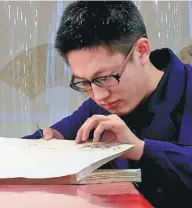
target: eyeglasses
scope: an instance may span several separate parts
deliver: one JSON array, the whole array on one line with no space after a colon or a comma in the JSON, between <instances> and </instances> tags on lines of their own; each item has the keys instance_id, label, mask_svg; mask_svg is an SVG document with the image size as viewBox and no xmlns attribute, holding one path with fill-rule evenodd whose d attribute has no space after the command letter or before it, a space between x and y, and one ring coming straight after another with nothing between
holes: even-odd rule
<instances>
[{"instance_id":1,"label":"eyeglasses","mask_svg":"<svg viewBox=\"0 0 192 208\"><path fill-rule=\"evenodd\" d=\"M82 92L87 92L92 90L92 83L100 87L111 87L116 85L119 84L120 79L121 75L120 74L112 75L113 74L105 76L95 78L91 80L85 80L77 82L72 81L75 79L73 75L70 85L71 88L77 91Z\"/></svg>"},{"instance_id":2,"label":"eyeglasses","mask_svg":"<svg viewBox=\"0 0 192 208\"><path fill-rule=\"evenodd\" d=\"M75 90L79 92L88 92L92 90L92 83L100 87L104 87L106 88L114 86L119 84L121 75L122 75L126 67L128 61L132 53L133 46L134 46L136 41L140 38L143 37L147 37L144 35L142 35L133 43L129 50L124 62L123 67L121 67L121 73L118 73L114 75L112 74L105 76L97 77L90 80L77 81L76 83L75 79L76 79L73 74L70 84L70 87Z\"/></svg>"}]
</instances>

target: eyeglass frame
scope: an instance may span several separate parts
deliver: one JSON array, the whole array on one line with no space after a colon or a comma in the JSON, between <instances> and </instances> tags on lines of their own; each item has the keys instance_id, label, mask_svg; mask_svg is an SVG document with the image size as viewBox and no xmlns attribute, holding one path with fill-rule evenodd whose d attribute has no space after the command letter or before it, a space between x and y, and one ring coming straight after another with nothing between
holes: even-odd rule
<instances>
[{"instance_id":1,"label":"eyeglass frame","mask_svg":"<svg viewBox=\"0 0 192 208\"><path fill-rule=\"evenodd\" d=\"M119 84L120 80L121 77L125 69L129 59L131 57L133 50L134 47L136 42L141 38L144 37L148 37L145 34L140 36L138 36L140 37L135 40L137 41L134 41L132 45L129 50L128 49L127 56L126 55L125 60L122 67L121 68L121 73L118 73L114 75L112 74L104 76L96 77L90 80L86 80L75 82L74 81L75 77L73 74L72 76L70 84L70 87L75 90L79 92L87 92L92 91L92 83L93 83L98 86L101 87L107 88L115 86ZM112 77L116 79L117 83L113 85L107 86L103 86L99 85L96 81L102 79L109 78L107 77ZM91 90L89 90L82 88L77 87L77 83L78 84L80 83L84 83L89 84L91 88L89 89Z\"/></svg>"}]
</instances>

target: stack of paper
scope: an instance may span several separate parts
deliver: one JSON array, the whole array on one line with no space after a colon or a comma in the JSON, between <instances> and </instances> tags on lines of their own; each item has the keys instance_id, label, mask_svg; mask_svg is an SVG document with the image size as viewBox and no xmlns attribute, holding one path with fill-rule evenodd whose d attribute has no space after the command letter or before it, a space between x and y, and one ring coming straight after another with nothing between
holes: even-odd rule
<instances>
[{"instance_id":1,"label":"stack of paper","mask_svg":"<svg viewBox=\"0 0 192 208\"><path fill-rule=\"evenodd\" d=\"M89 142L80 144L76 144L74 141L64 140L58 140L54 139L50 140L45 140L43 139L37 140L13 138L0 138L0 179L26 178L31 179L38 179L57 178L66 176L70 176L70 183L75 183L83 179L88 176L94 171L104 164L118 157L129 150L135 146L126 144L113 144L100 142L98 143Z\"/></svg>"},{"instance_id":2,"label":"stack of paper","mask_svg":"<svg viewBox=\"0 0 192 208\"><path fill-rule=\"evenodd\" d=\"M105 169L101 169L95 171L90 175L83 179L78 182L78 184L91 184L106 183L123 182L141 182L141 170L139 169L125 169L121 170L117 169L109 169L111 170Z\"/></svg>"}]
</instances>

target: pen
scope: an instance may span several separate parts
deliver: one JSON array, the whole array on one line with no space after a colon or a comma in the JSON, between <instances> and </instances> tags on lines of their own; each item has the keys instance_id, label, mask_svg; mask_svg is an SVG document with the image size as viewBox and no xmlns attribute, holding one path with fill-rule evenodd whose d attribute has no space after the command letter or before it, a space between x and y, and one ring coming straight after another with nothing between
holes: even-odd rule
<instances>
[{"instance_id":1,"label":"pen","mask_svg":"<svg viewBox=\"0 0 192 208\"><path fill-rule=\"evenodd\" d=\"M39 132L42 138L44 139L44 137L40 129L38 124L36 124Z\"/></svg>"}]
</instances>

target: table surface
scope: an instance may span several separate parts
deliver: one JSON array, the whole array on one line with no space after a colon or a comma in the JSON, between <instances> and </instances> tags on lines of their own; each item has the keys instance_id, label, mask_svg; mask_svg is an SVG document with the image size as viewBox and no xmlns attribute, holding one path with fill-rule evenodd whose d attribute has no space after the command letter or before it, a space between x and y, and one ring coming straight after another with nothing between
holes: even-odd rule
<instances>
[{"instance_id":1,"label":"table surface","mask_svg":"<svg viewBox=\"0 0 192 208\"><path fill-rule=\"evenodd\" d=\"M54 208L52 207L62 208L66 207L67 208L99 208L103 207L118 208L152 208L148 201L146 201L142 195L136 190L132 183L127 182L125 183L116 183L102 184L80 185L0 185L0 197L1 207L12 208Z\"/></svg>"}]
</instances>

